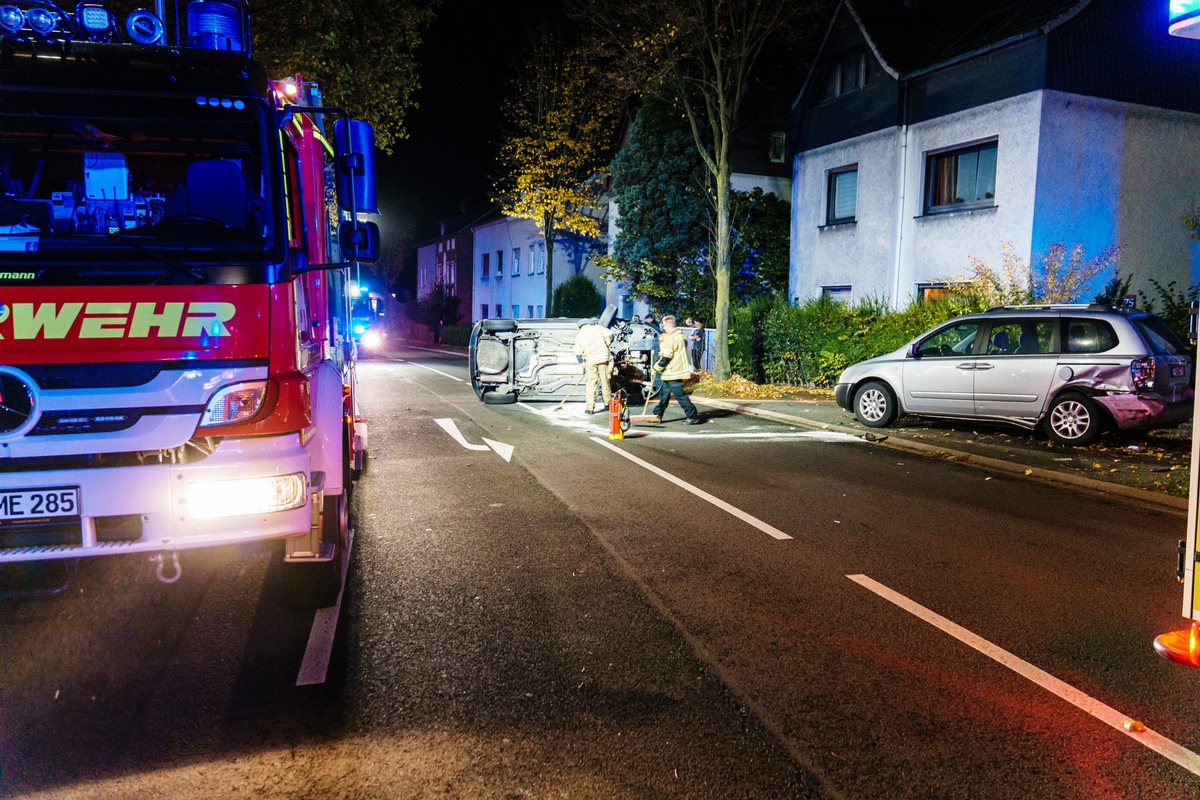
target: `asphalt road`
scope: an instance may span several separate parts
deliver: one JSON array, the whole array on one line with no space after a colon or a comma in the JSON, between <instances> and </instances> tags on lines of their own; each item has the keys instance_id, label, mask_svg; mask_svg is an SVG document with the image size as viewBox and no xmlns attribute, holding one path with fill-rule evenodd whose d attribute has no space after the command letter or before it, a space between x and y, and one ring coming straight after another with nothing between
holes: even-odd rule
<instances>
[{"instance_id":1,"label":"asphalt road","mask_svg":"<svg viewBox=\"0 0 1200 800\"><path fill-rule=\"evenodd\" d=\"M252 549L185 558L181 583L160 587L147 564L116 558L83 564L76 587L58 598L0 602L0 796L66 797L630 797L1193 798L1200 795L1200 736L1194 724L1200 674L1165 662L1150 648L1153 635L1179 625L1180 590L1170 574L1185 516L1175 510L1084 492L724 411L706 411L707 425L684 427L676 410L662 426L637 425L623 441L609 442L604 416L584 417L580 403L483 406L471 394L461 357L415 349L361 365L365 411L370 421L372 461L355 494L355 549L327 680L323 685L296 687L313 619L276 603L270 554ZM1126 719L1144 723L1144 732L1123 730Z\"/></svg>"}]
</instances>

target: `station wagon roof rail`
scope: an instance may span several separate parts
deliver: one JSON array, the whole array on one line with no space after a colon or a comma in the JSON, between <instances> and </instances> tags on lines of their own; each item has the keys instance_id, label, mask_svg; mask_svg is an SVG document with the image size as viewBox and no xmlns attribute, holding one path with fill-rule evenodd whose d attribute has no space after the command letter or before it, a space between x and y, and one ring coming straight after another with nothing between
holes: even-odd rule
<instances>
[{"instance_id":1,"label":"station wagon roof rail","mask_svg":"<svg viewBox=\"0 0 1200 800\"><path fill-rule=\"evenodd\" d=\"M1100 311L1118 311L1123 310L1099 303L1081 303L1077 304L1039 304L1005 305L991 307L987 309L985 313L1020 310L1077 310Z\"/></svg>"}]
</instances>

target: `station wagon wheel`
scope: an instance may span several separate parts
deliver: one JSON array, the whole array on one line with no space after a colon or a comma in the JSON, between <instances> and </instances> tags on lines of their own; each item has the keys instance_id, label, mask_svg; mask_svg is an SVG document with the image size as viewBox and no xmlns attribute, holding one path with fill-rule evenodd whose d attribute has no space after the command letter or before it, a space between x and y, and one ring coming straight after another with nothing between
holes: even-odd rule
<instances>
[{"instance_id":1,"label":"station wagon wheel","mask_svg":"<svg viewBox=\"0 0 1200 800\"><path fill-rule=\"evenodd\" d=\"M1101 421L1096 404L1088 398L1079 394L1064 394L1055 399L1048 410L1044 424L1045 431L1050 438L1057 443L1074 446L1084 446L1094 441L1099 435L1101 428Z\"/></svg>"},{"instance_id":2,"label":"station wagon wheel","mask_svg":"<svg viewBox=\"0 0 1200 800\"><path fill-rule=\"evenodd\" d=\"M876 381L870 381L861 386L855 394L854 403L855 416L863 424L869 427L885 427L895 420L898 411L896 399L892 391L886 384Z\"/></svg>"}]
</instances>

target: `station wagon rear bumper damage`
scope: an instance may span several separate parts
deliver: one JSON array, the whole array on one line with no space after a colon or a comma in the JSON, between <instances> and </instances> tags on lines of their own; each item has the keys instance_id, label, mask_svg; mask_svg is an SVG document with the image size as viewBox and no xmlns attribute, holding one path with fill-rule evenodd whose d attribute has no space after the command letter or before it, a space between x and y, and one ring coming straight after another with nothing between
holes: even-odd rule
<instances>
[{"instance_id":1,"label":"station wagon rear bumper damage","mask_svg":"<svg viewBox=\"0 0 1200 800\"><path fill-rule=\"evenodd\" d=\"M1154 427L1166 427L1180 424L1190 419L1193 408L1193 390L1187 389L1181 393L1181 399L1173 403L1161 395L1152 393L1134 394L1114 394L1095 396L1093 400L1104 407L1119 430L1135 430Z\"/></svg>"}]
</instances>

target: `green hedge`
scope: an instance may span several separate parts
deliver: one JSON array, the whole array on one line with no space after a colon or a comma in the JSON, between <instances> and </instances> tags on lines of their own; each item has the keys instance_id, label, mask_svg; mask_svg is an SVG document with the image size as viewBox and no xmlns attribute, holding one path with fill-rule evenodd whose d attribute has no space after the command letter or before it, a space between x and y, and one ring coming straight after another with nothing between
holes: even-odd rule
<instances>
[{"instance_id":1,"label":"green hedge","mask_svg":"<svg viewBox=\"0 0 1200 800\"><path fill-rule=\"evenodd\" d=\"M446 345L455 346L467 346L469 343L469 337L473 326L444 326L441 333L441 343Z\"/></svg>"},{"instance_id":2,"label":"green hedge","mask_svg":"<svg viewBox=\"0 0 1200 800\"><path fill-rule=\"evenodd\" d=\"M832 386L842 370L851 364L895 350L931 327L954 316L978 310L962 299L945 300L922 304L913 303L903 310L892 310L882 300L868 299L852 306L825 298L813 299L794 306L781 296L759 298L747 305L734 309L731 315L730 354L732 371L756 382L811 386Z\"/></svg>"}]
</instances>

